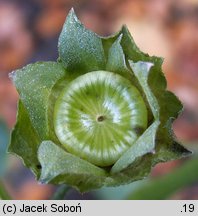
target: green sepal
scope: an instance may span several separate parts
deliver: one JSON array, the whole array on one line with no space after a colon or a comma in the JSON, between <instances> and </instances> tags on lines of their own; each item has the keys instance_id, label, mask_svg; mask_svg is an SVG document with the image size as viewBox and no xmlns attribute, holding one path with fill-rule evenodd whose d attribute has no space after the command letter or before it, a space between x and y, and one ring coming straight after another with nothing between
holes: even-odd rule
<instances>
[{"instance_id":1,"label":"green sepal","mask_svg":"<svg viewBox=\"0 0 198 216\"><path fill-rule=\"evenodd\" d=\"M50 137L49 123L48 114L49 106L48 106L52 88L53 88L57 81L64 77L66 73L65 69L63 68L61 64L54 62L38 62L38 63L27 65L27 66L12 73L11 77L19 93L20 99L25 107L28 113L33 127L36 131L41 139L42 140L51 138Z\"/></svg>"},{"instance_id":2,"label":"green sepal","mask_svg":"<svg viewBox=\"0 0 198 216\"><path fill-rule=\"evenodd\" d=\"M189 155L193 153L187 149L182 145L178 142L173 132L172 125L174 118L170 118L164 127L160 127L157 134L156 139L156 152L153 156L153 164L152 166L156 165L158 163L162 162L166 162L172 160L180 159L180 158L189 156Z\"/></svg>"},{"instance_id":3,"label":"green sepal","mask_svg":"<svg viewBox=\"0 0 198 216\"><path fill-rule=\"evenodd\" d=\"M71 10L65 23L59 39L59 57L58 62L50 62L33 64L15 72L12 76L14 82L20 95L21 102L19 104L17 123L12 133L12 139L9 150L22 157L26 166L31 168L43 183L68 184L82 191L86 191L104 186L115 186L132 182L143 178L148 175L152 167L157 163L178 158L189 155L190 152L177 142L174 136L172 128L172 122L178 115L182 108L182 104L173 93L166 90L166 80L162 72L161 68L163 60L157 57L152 57L140 51L136 45L127 28L124 25L121 30L113 36L106 38L99 37L94 33L86 29L77 18L73 10ZM82 74L96 70L109 70L128 78L131 82L141 93L148 110L148 128L126 153L115 163L113 167L100 168L67 152L62 148L60 143L54 132L53 121L54 105L63 88L71 81ZM41 176L40 175L40 162L42 167Z\"/></svg>"},{"instance_id":4,"label":"green sepal","mask_svg":"<svg viewBox=\"0 0 198 216\"><path fill-rule=\"evenodd\" d=\"M156 153L153 157L153 166L157 163L180 158L188 155L192 152L190 152L177 142L172 129L172 122L178 115L182 108L182 104L176 97L174 94L166 90L165 87L167 85L157 85L156 80L157 74L162 73L158 69L159 64L155 64L148 62L139 62L135 63L129 60L129 63L146 96L147 100L149 104L155 119L158 119L161 123L158 132L156 136ZM157 61L155 57L152 58Z\"/></svg>"},{"instance_id":5,"label":"green sepal","mask_svg":"<svg viewBox=\"0 0 198 216\"><path fill-rule=\"evenodd\" d=\"M115 42L114 42L109 50L108 57L107 65L106 66L106 70L109 71L119 73L119 74L124 76L125 77L130 77L131 73L130 75L129 69L128 69L126 64L125 57L122 47L120 43L122 38L122 34L120 34L120 35Z\"/></svg>"},{"instance_id":6,"label":"green sepal","mask_svg":"<svg viewBox=\"0 0 198 216\"><path fill-rule=\"evenodd\" d=\"M125 184L142 179L148 175L150 171L152 163L151 157L151 153L149 153L140 158L136 159L133 164L128 166L127 169L124 169L120 172L111 174L106 170L98 167L67 152L52 142L50 141L43 141L40 146L38 151L38 155L39 161L42 167L41 175L39 181L42 183L65 184L71 185L78 190L82 192L88 191L99 188L103 186L115 186Z\"/></svg>"},{"instance_id":7,"label":"green sepal","mask_svg":"<svg viewBox=\"0 0 198 216\"><path fill-rule=\"evenodd\" d=\"M104 185L109 187L123 185L131 183L135 181L141 180L148 176L151 170L152 164L152 152L149 152L141 157L135 158L137 159L126 168L120 171L120 172L113 173L112 172L110 176L106 178L105 183Z\"/></svg>"},{"instance_id":8,"label":"green sepal","mask_svg":"<svg viewBox=\"0 0 198 216\"><path fill-rule=\"evenodd\" d=\"M151 90L149 86L148 85L148 79L150 70L153 65L153 64L148 62L144 62L138 61L140 62L135 63L129 60L129 63L133 71L135 76L139 82L146 96L148 102L152 111L154 118L155 119L159 119L159 106L156 99Z\"/></svg>"},{"instance_id":9,"label":"green sepal","mask_svg":"<svg viewBox=\"0 0 198 216\"><path fill-rule=\"evenodd\" d=\"M157 130L160 123L157 119L151 126L147 128L147 129L138 139L129 149L125 152L113 166L111 170L111 173L117 173L125 169L130 165L138 158L148 153L154 153L155 151L155 139Z\"/></svg>"},{"instance_id":10,"label":"green sepal","mask_svg":"<svg viewBox=\"0 0 198 216\"><path fill-rule=\"evenodd\" d=\"M72 8L69 13L60 35L58 45L59 55L62 62L65 68L70 72L74 72L78 71L82 72L87 72L96 70L100 70L105 68L105 63L106 61L101 38L93 32L85 28L76 16Z\"/></svg>"},{"instance_id":11,"label":"green sepal","mask_svg":"<svg viewBox=\"0 0 198 216\"><path fill-rule=\"evenodd\" d=\"M8 152L13 153L19 156L23 161L25 165L26 166L31 169L36 176L39 176L40 170L40 164L37 157L37 153L40 142L39 136L38 135L32 126L32 124L29 118L27 111L21 101L19 101L18 106L17 122L12 132L11 137L11 141L9 145Z\"/></svg>"},{"instance_id":12,"label":"green sepal","mask_svg":"<svg viewBox=\"0 0 198 216\"><path fill-rule=\"evenodd\" d=\"M71 154L66 152L66 151L59 147L51 141L43 141L40 146L38 152L38 158L41 164L42 168L40 179L41 183L47 183L51 182L61 184L65 183L73 186L78 189L82 192L93 189L101 187L107 174L105 170L94 165Z\"/></svg>"}]
</instances>

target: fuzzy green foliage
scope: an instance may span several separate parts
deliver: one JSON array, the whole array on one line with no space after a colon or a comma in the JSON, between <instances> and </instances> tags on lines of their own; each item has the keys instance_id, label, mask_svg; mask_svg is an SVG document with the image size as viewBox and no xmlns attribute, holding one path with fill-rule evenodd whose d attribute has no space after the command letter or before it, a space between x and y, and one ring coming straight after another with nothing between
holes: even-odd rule
<instances>
[{"instance_id":1,"label":"fuzzy green foliage","mask_svg":"<svg viewBox=\"0 0 198 216\"><path fill-rule=\"evenodd\" d=\"M57 62L40 62L28 65L23 68L18 70L11 74L12 79L19 93L20 97L18 108L17 122L12 132L11 143L9 147L9 151L16 154L23 159L25 165L33 171L39 181L45 183L64 184L68 184L83 192L102 187L103 186L115 186L129 183L144 178L149 174L152 167L157 163L180 158L191 153L176 141L172 131L171 125L172 121L176 118L182 109L182 105L173 93L166 90L166 81L161 69L162 59L157 57L152 57L140 51L134 42L126 26L123 26L121 30L116 34L107 38L99 36L84 27L77 18L73 10L71 10L67 18L60 36L58 46L59 54L59 58ZM134 118L137 125L131 133L135 133L133 142L127 144L123 142L124 149L119 150L119 158L112 164L106 166L100 161L103 166L98 166L83 155L84 148L76 153L73 149L68 151L70 139L62 141L59 136L61 129L55 130L54 122L57 115L58 104L55 109L56 101L66 97L69 89L76 85L77 81L82 82L84 75L89 73L91 77L97 70L99 74L104 72L99 71L113 72L112 79L113 84L115 79L119 79L122 87L127 82L127 87L122 91L128 94L128 88L137 90L140 94L146 108L147 115L146 124L146 129L143 127L138 127L138 118ZM111 139L130 140L127 133L119 136L119 129ZM96 143L106 142L99 140L108 136L110 131L104 130L102 135L97 137ZM85 103L87 99L79 96L76 100L82 99L79 103ZM125 102L132 100L131 105L138 104L134 99L125 99ZM97 90L103 94L113 94L109 89L107 92ZM120 99L114 99L117 106L124 97ZM92 134L90 140L94 140L96 135ZM139 117L139 124L143 121L143 117ZM68 126L64 122L63 128ZM133 88L128 86L129 82ZM57 119L61 122L63 119ZM80 146L81 140L78 141ZM116 91L121 88L119 86ZM140 99L137 100L139 104ZM110 144L107 143L108 148Z\"/></svg>"}]
</instances>

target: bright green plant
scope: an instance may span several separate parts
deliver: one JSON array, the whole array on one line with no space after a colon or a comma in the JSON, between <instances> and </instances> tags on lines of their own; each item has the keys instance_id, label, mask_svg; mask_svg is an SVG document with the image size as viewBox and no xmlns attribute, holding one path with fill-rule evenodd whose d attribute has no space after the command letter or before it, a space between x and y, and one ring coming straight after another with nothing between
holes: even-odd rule
<instances>
[{"instance_id":1,"label":"bright green plant","mask_svg":"<svg viewBox=\"0 0 198 216\"><path fill-rule=\"evenodd\" d=\"M182 105L173 93L166 90L166 80L161 70L162 58L152 57L141 52L135 44L125 25L117 34L106 38L101 37L86 29L78 20L73 10L71 10L61 32L58 45L59 57L58 62L40 62L29 65L12 73L11 77L20 95L17 122L12 134L9 150L22 158L25 165L31 169L39 180L44 183L69 184L81 191L86 191L104 186L115 186L132 182L143 178L149 174L151 167L158 163L186 156L190 153L175 140L171 128L171 123L182 109Z\"/></svg>"}]
</instances>

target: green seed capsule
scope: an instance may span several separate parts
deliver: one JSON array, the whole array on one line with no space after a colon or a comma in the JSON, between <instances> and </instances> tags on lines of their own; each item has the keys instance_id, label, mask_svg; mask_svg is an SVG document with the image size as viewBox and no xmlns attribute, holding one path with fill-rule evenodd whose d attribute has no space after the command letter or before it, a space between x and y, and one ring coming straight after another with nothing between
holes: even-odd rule
<instances>
[{"instance_id":1,"label":"green seed capsule","mask_svg":"<svg viewBox=\"0 0 198 216\"><path fill-rule=\"evenodd\" d=\"M126 79L119 75L105 71L94 71L78 77L65 87L59 97L55 105L54 120L54 124L56 135L67 151L84 159L98 166L109 166L115 163L124 152L128 149L147 127L147 110L144 102L138 90Z\"/></svg>"}]
</instances>

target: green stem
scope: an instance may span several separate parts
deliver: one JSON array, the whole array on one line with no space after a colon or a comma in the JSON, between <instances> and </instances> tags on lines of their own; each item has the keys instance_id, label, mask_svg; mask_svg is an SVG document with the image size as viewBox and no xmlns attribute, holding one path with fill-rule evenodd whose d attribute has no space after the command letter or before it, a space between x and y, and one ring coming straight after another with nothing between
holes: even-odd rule
<instances>
[{"instance_id":1,"label":"green stem","mask_svg":"<svg viewBox=\"0 0 198 216\"><path fill-rule=\"evenodd\" d=\"M143 186L135 191L130 195L129 194L128 199L137 200L159 200L166 199L174 193L181 189L186 187L198 181L198 174L197 170L198 164L198 157L193 157L193 158L189 160L179 168L164 176L158 178L154 180L150 180Z\"/></svg>"},{"instance_id":2,"label":"green stem","mask_svg":"<svg viewBox=\"0 0 198 216\"><path fill-rule=\"evenodd\" d=\"M11 198L6 190L4 185L1 179L0 182L0 199L5 200L11 200Z\"/></svg>"},{"instance_id":3,"label":"green stem","mask_svg":"<svg viewBox=\"0 0 198 216\"><path fill-rule=\"evenodd\" d=\"M53 200L62 200L66 197L65 196L71 188L69 186L65 185L61 185L56 191L51 198Z\"/></svg>"}]
</instances>

